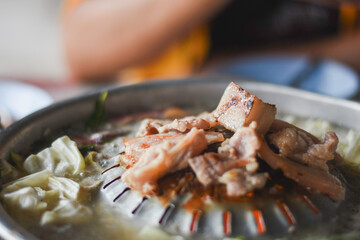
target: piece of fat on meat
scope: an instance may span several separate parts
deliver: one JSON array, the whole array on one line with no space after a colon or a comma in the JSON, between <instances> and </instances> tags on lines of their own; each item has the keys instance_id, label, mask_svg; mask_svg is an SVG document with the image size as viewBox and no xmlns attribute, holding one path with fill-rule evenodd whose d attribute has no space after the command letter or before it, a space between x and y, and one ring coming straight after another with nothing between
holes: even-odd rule
<instances>
[{"instance_id":1,"label":"piece of fat on meat","mask_svg":"<svg viewBox=\"0 0 360 240\"><path fill-rule=\"evenodd\" d=\"M275 117L276 111L275 105L265 103L256 96L248 92L241 87L233 82L231 82L226 89L217 107L213 113L215 118L226 128L230 130L235 131L239 128L243 126L249 126L252 121L257 122L257 129L260 133L265 134L270 127Z\"/></svg>"}]
</instances>

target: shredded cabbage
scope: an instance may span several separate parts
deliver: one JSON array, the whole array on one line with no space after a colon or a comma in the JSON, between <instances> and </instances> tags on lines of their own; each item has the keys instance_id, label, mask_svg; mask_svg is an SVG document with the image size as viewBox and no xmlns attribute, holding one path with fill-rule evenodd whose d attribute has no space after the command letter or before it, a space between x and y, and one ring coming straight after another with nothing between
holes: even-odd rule
<instances>
[{"instance_id":1,"label":"shredded cabbage","mask_svg":"<svg viewBox=\"0 0 360 240\"><path fill-rule=\"evenodd\" d=\"M343 157L346 162L358 165L360 166L360 133L353 130L350 130L344 139L340 142L338 146L338 150L339 154Z\"/></svg>"},{"instance_id":2,"label":"shredded cabbage","mask_svg":"<svg viewBox=\"0 0 360 240\"><path fill-rule=\"evenodd\" d=\"M328 131L332 131L333 128L331 124L327 121L322 120L318 119L300 119L293 116L288 115L282 118L285 121L297 126L298 127L312 134L318 138L323 140L324 134Z\"/></svg>"},{"instance_id":3,"label":"shredded cabbage","mask_svg":"<svg viewBox=\"0 0 360 240\"><path fill-rule=\"evenodd\" d=\"M85 163L83 157L80 152L75 142L71 140L68 136L64 136L59 138L52 143L51 147L45 149L35 155L31 155L25 160L24 164L24 168L27 172L32 173L40 171L46 169L50 172L54 173L57 176L72 176L77 175L83 171L85 167Z\"/></svg>"}]
</instances>

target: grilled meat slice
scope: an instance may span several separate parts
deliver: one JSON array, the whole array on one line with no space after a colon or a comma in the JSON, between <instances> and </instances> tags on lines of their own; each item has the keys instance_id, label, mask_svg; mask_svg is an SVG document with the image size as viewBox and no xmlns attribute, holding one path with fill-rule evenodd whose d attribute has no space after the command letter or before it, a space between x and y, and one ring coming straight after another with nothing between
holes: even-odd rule
<instances>
[{"instance_id":1,"label":"grilled meat slice","mask_svg":"<svg viewBox=\"0 0 360 240\"><path fill-rule=\"evenodd\" d=\"M125 155L124 159L125 163L131 166L135 164L138 160L145 152L148 148L160 145L166 141L172 144L175 144L182 140L185 136L185 134L157 134L153 135L149 135L140 137L136 137L123 139L124 144L125 148ZM224 137L222 133L216 132L208 131L204 132L206 140L208 145L224 141Z\"/></svg>"},{"instance_id":2,"label":"grilled meat slice","mask_svg":"<svg viewBox=\"0 0 360 240\"><path fill-rule=\"evenodd\" d=\"M224 142L219 148L218 153L207 153L188 160L190 166L195 173L199 182L206 186L212 184L223 183L227 185L227 194L230 196L238 196L243 195L256 188L263 187L266 181L267 180L262 180L266 174L255 174L258 167L256 156L257 152L260 147L260 142L257 134L255 130L256 124L249 127L243 127L238 129L232 137Z\"/></svg>"},{"instance_id":3,"label":"grilled meat slice","mask_svg":"<svg viewBox=\"0 0 360 240\"><path fill-rule=\"evenodd\" d=\"M190 116L180 119L176 119L172 121L171 120L151 119L151 118L143 120L136 135L137 136L145 136L154 134L171 133L184 133L189 132L191 128L195 127L201 129L207 130L219 124L217 122L214 118L211 113L204 112L198 116Z\"/></svg>"},{"instance_id":4,"label":"grilled meat slice","mask_svg":"<svg viewBox=\"0 0 360 240\"><path fill-rule=\"evenodd\" d=\"M279 154L275 153L268 145L264 139L261 139L261 147L259 150L260 157L264 160L274 169L281 169L286 177L292 179L302 186L312 188L330 196L335 200L343 200L345 196L345 189L337 178L329 172L327 161L341 157L335 152L338 140L335 134L331 132L327 133L323 141L321 141L309 133L290 124L279 120L276 120L271 128L275 133L269 134L268 138L271 144L278 148Z\"/></svg>"},{"instance_id":5,"label":"grilled meat slice","mask_svg":"<svg viewBox=\"0 0 360 240\"><path fill-rule=\"evenodd\" d=\"M258 125L257 129L260 133L265 134L271 125L275 117L276 111L276 106L265 103L254 95L246 91L241 87L232 82L226 89L214 113L214 117L225 127L230 130L235 131L239 128L243 126L248 126L251 122L255 121Z\"/></svg>"},{"instance_id":6,"label":"grilled meat slice","mask_svg":"<svg viewBox=\"0 0 360 240\"><path fill-rule=\"evenodd\" d=\"M227 195L231 197L236 197L243 196L248 193L256 189L260 189L264 187L266 183L268 175L267 173L259 173L255 174L248 171L242 168L235 168L226 172L218 179L220 183L226 184Z\"/></svg>"},{"instance_id":7,"label":"grilled meat slice","mask_svg":"<svg viewBox=\"0 0 360 240\"><path fill-rule=\"evenodd\" d=\"M151 195L157 192L157 180L167 174L184 168L188 166L188 159L198 155L205 150L208 144L203 130L199 130L194 127L192 130L176 143L166 141L160 145L149 148L139 159L132 168L130 168L123 174L122 179L125 182L132 188L140 191L145 195Z\"/></svg>"},{"instance_id":8,"label":"grilled meat slice","mask_svg":"<svg viewBox=\"0 0 360 240\"><path fill-rule=\"evenodd\" d=\"M158 119L146 118L148 119L144 119L141 123L137 133L136 136L140 137L159 133L158 129L163 126L171 123L171 120L166 120Z\"/></svg>"},{"instance_id":9,"label":"grilled meat slice","mask_svg":"<svg viewBox=\"0 0 360 240\"><path fill-rule=\"evenodd\" d=\"M323 142L315 143L307 134L302 131L299 131L294 128L286 128L278 132L268 135L269 142L276 147L279 151L279 155L309 166L327 171L328 171L327 161L334 159L337 146L338 142L338 138L334 132L326 132Z\"/></svg>"}]
</instances>

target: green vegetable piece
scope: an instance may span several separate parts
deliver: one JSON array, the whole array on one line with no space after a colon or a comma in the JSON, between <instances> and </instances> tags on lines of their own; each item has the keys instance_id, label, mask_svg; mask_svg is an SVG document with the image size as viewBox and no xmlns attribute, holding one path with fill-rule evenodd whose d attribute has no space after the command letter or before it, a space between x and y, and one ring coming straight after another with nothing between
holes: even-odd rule
<instances>
[{"instance_id":1,"label":"green vegetable piece","mask_svg":"<svg viewBox=\"0 0 360 240\"><path fill-rule=\"evenodd\" d=\"M94 163L94 159L93 161L95 154L96 156L97 152L89 152L87 156L86 156L84 160L86 165L91 165Z\"/></svg>"},{"instance_id":2,"label":"green vegetable piece","mask_svg":"<svg viewBox=\"0 0 360 240\"><path fill-rule=\"evenodd\" d=\"M246 238L242 236L236 236L238 237L230 238L225 238L222 240L245 240Z\"/></svg>"},{"instance_id":3,"label":"green vegetable piece","mask_svg":"<svg viewBox=\"0 0 360 240\"><path fill-rule=\"evenodd\" d=\"M12 152L11 151L10 156L11 159L18 169L23 169L23 166L24 158L20 155L16 153Z\"/></svg>"},{"instance_id":4,"label":"green vegetable piece","mask_svg":"<svg viewBox=\"0 0 360 240\"><path fill-rule=\"evenodd\" d=\"M0 118L0 131L5 129L5 128L2 123L1 120L1 115Z\"/></svg>"},{"instance_id":5,"label":"green vegetable piece","mask_svg":"<svg viewBox=\"0 0 360 240\"><path fill-rule=\"evenodd\" d=\"M20 177L21 175L20 171L17 169L12 165L10 163L3 159L0 159L0 171L1 181L2 183L6 183L14 180Z\"/></svg>"},{"instance_id":6,"label":"green vegetable piece","mask_svg":"<svg viewBox=\"0 0 360 240\"><path fill-rule=\"evenodd\" d=\"M89 153L93 151L95 151L95 145L93 144L87 144L89 145L84 145L78 146L78 148L82 155L85 156Z\"/></svg>"},{"instance_id":7,"label":"green vegetable piece","mask_svg":"<svg viewBox=\"0 0 360 240\"><path fill-rule=\"evenodd\" d=\"M108 91L104 91L106 92L102 92L99 97L95 104L95 108L93 113L90 116L86 124L88 128L95 128L105 121L105 102L107 98L108 94Z\"/></svg>"},{"instance_id":8,"label":"green vegetable piece","mask_svg":"<svg viewBox=\"0 0 360 240\"><path fill-rule=\"evenodd\" d=\"M245 240L245 237L241 236L239 236L234 239L241 240Z\"/></svg>"}]
</instances>

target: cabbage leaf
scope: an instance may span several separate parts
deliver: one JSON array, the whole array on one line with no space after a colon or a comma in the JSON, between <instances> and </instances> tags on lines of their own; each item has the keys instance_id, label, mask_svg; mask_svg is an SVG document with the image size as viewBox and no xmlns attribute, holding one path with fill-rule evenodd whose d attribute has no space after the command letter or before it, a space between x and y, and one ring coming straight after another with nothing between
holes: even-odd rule
<instances>
[{"instance_id":1,"label":"cabbage leaf","mask_svg":"<svg viewBox=\"0 0 360 240\"><path fill-rule=\"evenodd\" d=\"M24 168L27 172L31 173L38 172L42 170L46 169L57 176L72 176L80 174L84 170L85 166L84 159L79 150L75 142L71 140L68 136L63 136L54 141L50 147L43 150L36 155L32 154L25 160L24 164Z\"/></svg>"},{"instance_id":2,"label":"cabbage leaf","mask_svg":"<svg viewBox=\"0 0 360 240\"><path fill-rule=\"evenodd\" d=\"M71 200L67 199L62 199L56 207L50 211L46 211L41 218L41 224L43 225L52 223L53 224L76 224L88 221L92 216L92 212L90 208L83 205L76 201Z\"/></svg>"},{"instance_id":3,"label":"cabbage leaf","mask_svg":"<svg viewBox=\"0 0 360 240\"><path fill-rule=\"evenodd\" d=\"M42 200L41 196L39 196L36 190L32 187L25 187L17 190L16 191L4 194L2 198L3 198L4 204L9 208L16 211L17 210L33 211L37 212L45 210L47 208L48 204Z\"/></svg>"},{"instance_id":4,"label":"cabbage leaf","mask_svg":"<svg viewBox=\"0 0 360 240\"><path fill-rule=\"evenodd\" d=\"M76 200L83 200L85 197L85 193L81 187L80 184L68 178L53 176L49 178L49 182L48 187L53 190L57 190L61 193L61 198L65 199Z\"/></svg>"},{"instance_id":5,"label":"cabbage leaf","mask_svg":"<svg viewBox=\"0 0 360 240\"><path fill-rule=\"evenodd\" d=\"M18 216L23 217L27 213L26 217L40 216L41 220L40 224L55 223L78 223L87 221L91 219L92 211L87 207L81 204L86 198L86 192L80 185L80 184L68 178L55 176L46 169L16 180L5 185L0 195L3 202L7 209L14 213Z\"/></svg>"},{"instance_id":6,"label":"cabbage leaf","mask_svg":"<svg viewBox=\"0 0 360 240\"><path fill-rule=\"evenodd\" d=\"M353 130L349 130L349 131L345 138L339 143L338 147L338 151L340 154L344 159L346 163L349 163L357 165L360 167L360 133Z\"/></svg>"}]
</instances>

